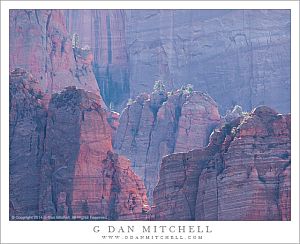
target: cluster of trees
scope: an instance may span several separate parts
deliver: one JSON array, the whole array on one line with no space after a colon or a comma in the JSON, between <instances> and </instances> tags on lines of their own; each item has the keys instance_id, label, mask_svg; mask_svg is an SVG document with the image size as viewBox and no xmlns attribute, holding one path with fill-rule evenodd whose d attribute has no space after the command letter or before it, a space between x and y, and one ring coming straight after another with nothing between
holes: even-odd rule
<instances>
[{"instance_id":1,"label":"cluster of trees","mask_svg":"<svg viewBox=\"0 0 300 244\"><path fill-rule=\"evenodd\" d=\"M166 86L164 82L160 80L158 80L154 82L153 91L154 94L162 94L166 93L168 97L174 94L174 91L171 91L167 92L166 90ZM176 90L175 92L181 92L184 94L191 94L194 90L193 86L192 84L188 84L181 87L181 88ZM129 98L127 104L128 105L129 105L133 104L134 100L131 98Z\"/></svg>"},{"instance_id":2,"label":"cluster of trees","mask_svg":"<svg viewBox=\"0 0 300 244\"><path fill-rule=\"evenodd\" d=\"M158 80L154 82L153 91L155 93L159 93L166 92L166 87L163 81L159 80ZM181 87L181 88L176 91L181 91L185 94L190 94L192 93L194 89L193 90L193 86L192 84L188 84Z\"/></svg>"}]
</instances>

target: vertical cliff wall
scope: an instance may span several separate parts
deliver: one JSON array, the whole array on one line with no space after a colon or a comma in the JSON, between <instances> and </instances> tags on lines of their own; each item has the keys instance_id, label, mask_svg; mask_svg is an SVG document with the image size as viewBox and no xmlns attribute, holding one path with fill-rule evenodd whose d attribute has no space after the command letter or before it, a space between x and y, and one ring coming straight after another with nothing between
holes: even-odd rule
<instances>
[{"instance_id":1,"label":"vertical cliff wall","mask_svg":"<svg viewBox=\"0 0 300 244\"><path fill-rule=\"evenodd\" d=\"M80 219L93 218L114 220L119 219L146 219L149 209L144 184L133 172L127 159L112 152L111 126L108 122L106 107L99 93L99 89L92 70L93 52L81 46L72 46L72 40L66 28L66 17L63 10L11 10L10 15L10 67L12 71L10 77L10 216L42 216L47 219L60 219L69 218ZM115 119L115 115L111 114L109 119ZM110 53L107 60L111 61ZM118 59L115 55L113 60Z\"/></svg>"},{"instance_id":2,"label":"vertical cliff wall","mask_svg":"<svg viewBox=\"0 0 300 244\"><path fill-rule=\"evenodd\" d=\"M259 105L267 105L276 109L280 112L290 112L290 10L126 10L127 17L126 26L126 36L130 67L130 76L131 96L135 98L139 93L149 91L152 87L152 82L159 79L164 80L169 89L177 88L187 83L192 83L196 90L204 91L211 95L219 105L220 111L223 115L232 105L240 104L247 112Z\"/></svg>"},{"instance_id":3,"label":"vertical cliff wall","mask_svg":"<svg viewBox=\"0 0 300 244\"><path fill-rule=\"evenodd\" d=\"M121 111L129 97L135 97L142 92L149 92L154 80L160 79L166 82L169 89L175 89L186 83L192 83L196 90L204 91L211 95L219 105L222 115L233 105L240 104L247 112L259 105L268 105L282 112L290 112L290 12L286 10L46 10L28 10L16 11L12 10L10 14L10 69L19 67L24 68L38 78L44 89L52 93L67 87L66 80L80 87L97 92L99 85L105 103L114 109ZM75 62L72 52L71 38L74 33L78 33L81 47L89 46L93 55L92 75L90 67L86 73L85 67Z\"/></svg>"},{"instance_id":4,"label":"vertical cliff wall","mask_svg":"<svg viewBox=\"0 0 300 244\"><path fill-rule=\"evenodd\" d=\"M80 59L77 60L72 49L72 40L66 28L65 16L63 10L10 10L10 41L9 45L10 53L10 70L17 68L22 68L31 73L40 85L42 91L50 95L54 93L62 90L66 87L72 85L99 94L99 89L96 80L92 71L91 62L84 62Z\"/></svg>"},{"instance_id":5,"label":"vertical cliff wall","mask_svg":"<svg viewBox=\"0 0 300 244\"><path fill-rule=\"evenodd\" d=\"M106 113L101 106L100 96L73 88L69 88L60 94L55 94L52 98L49 107L47 123L47 135L45 143L45 151L42 168L42 186L40 198L40 211L45 216L85 216L90 216L113 220L120 219L137 219L142 217L142 207L147 205L146 191L140 179L131 171L129 160L112 153L111 136L111 129L107 121ZM134 206L129 204L131 197L135 197Z\"/></svg>"},{"instance_id":6,"label":"vertical cliff wall","mask_svg":"<svg viewBox=\"0 0 300 244\"><path fill-rule=\"evenodd\" d=\"M13 220L17 216L41 216L45 219L76 219L87 220L91 219L104 220L128 220L147 219L149 209L145 187L141 179L132 171L129 160L112 152L111 137L111 128L107 121L107 113L102 106L101 97L90 92L70 87L58 94L53 94L49 104L45 100L36 80L26 71L19 69L12 71L10 78L10 139L9 143L10 155L10 215Z\"/></svg>"},{"instance_id":7,"label":"vertical cliff wall","mask_svg":"<svg viewBox=\"0 0 300 244\"><path fill-rule=\"evenodd\" d=\"M91 48L94 57L93 64L93 70L101 91L101 94L106 104L116 110L121 110L129 97L130 88L129 79L129 61L125 36L125 15L124 10L65 10L65 15L67 28L70 34L76 33L79 34L80 43L83 47L87 45Z\"/></svg>"},{"instance_id":8,"label":"vertical cliff wall","mask_svg":"<svg viewBox=\"0 0 300 244\"><path fill-rule=\"evenodd\" d=\"M207 145L210 133L220 122L219 110L223 115L234 104L240 104L247 112L258 105L265 104L281 112L290 112L290 11L286 10L10 10L10 55L9 59L10 65L10 215L42 215L49 218L60 216L91 216L110 220L147 219L149 209L147 198L156 205L152 212L156 220L290 220L290 116L280 114L266 107L260 107L245 117L228 120L224 128L215 131L211 137L209 147L201 149ZM170 93L156 91L152 93L153 81L159 79L164 81ZM190 82L198 92L190 92L176 89ZM72 46L73 33L79 34L79 46ZM123 111L121 115L107 111L106 105L113 110ZM137 96L136 101L130 100L127 106L127 98ZM122 156L118 156L114 151L127 156L132 163Z\"/></svg>"},{"instance_id":9,"label":"vertical cliff wall","mask_svg":"<svg viewBox=\"0 0 300 244\"><path fill-rule=\"evenodd\" d=\"M155 220L291 220L290 174L291 160L291 146L290 115L282 115L267 107L262 106L257 108L251 113L227 124L220 129L215 131L211 136L209 145L204 149L191 150L187 153L173 154L162 159L159 181L154 191L154 203L155 207L153 212Z\"/></svg>"},{"instance_id":10,"label":"vertical cliff wall","mask_svg":"<svg viewBox=\"0 0 300 244\"><path fill-rule=\"evenodd\" d=\"M199 92L184 93L183 91L178 91L173 94L162 93L142 94L131 104L124 109L120 117L120 124L116 132L113 144L118 153L125 155L132 161L132 166L134 170L144 181L147 191L148 198L152 201L152 192L157 182L159 169L162 157L168 154L203 147L207 145L209 134L220 122L220 117L217 106L213 99L206 94Z\"/></svg>"},{"instance_id":11,"label":"vertical cliff wall","mask_svg":"<svg viewBox=\"0 0 300 244\"><path fill-rule=\"evenodd\" d=\"M42 97L37 83L29 73L24 70L18 69L11 73L10 77L9 98L10 96L9 112L9 168L10 172L9 183L10 211L10 216L15 215L38 216L38 209L40 181L40 174L41 160L43 153L43 149L45 134L46 118L47 114L46 110L43 106Z\"/></svg>"}]
</instances>

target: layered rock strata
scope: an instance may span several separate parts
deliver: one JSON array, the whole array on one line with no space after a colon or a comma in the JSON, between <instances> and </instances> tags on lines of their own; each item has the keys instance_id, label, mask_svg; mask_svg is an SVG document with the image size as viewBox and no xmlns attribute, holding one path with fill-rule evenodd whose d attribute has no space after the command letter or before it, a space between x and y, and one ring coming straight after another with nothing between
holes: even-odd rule
<instances>
[{"instance_id":1,"label":"layered rock strata","mask_svg":"<svg viewBox=\"0 0 300 244\"><path fill-rule=\"evenodd\" d=\"M173 154L163 158L160 170L159 182L154 191L154 198L153 219L158 220L291 220L291 181L290 177L291 163L291 132L290 115L282 115L264 105L255 109L249 114L224 125L221 129L216 129L210 138L209 145L204 149L197 149L185 153Z\"/></svg>"},{"instance_id":2,"label":"layered rock strata","mask_svg":"<svg viewBox=\"0 0 300 244\"><path fill-rule=\"evenodd\" d=\"M147 191L148 198L152 200L152 192L157 182L160 163L162 157L171 153L189 150L206 146L209 135L214 127L218 125L220 121L217 105L208 95L200 92L185 93L182 91L177 91L172 94L154 92L151 95L143 94L137 97L135 101L124 109L120 117L120 124L116 132L113 145L115 149L121 154L126 155L132 162L132 168L144 181Z\"/></svg>"},{"instance_id":3,"label":"layered rock strata","mask_svg":"<svg viewBox=\"0 0 300 244\"><path fill-rule=\"evenodd\" d=\"M72 84L90 91L99 92L98 85L106 105L121 111L129 97L134 97L143 92L148 92L152 87L152 82L159 79L164 80L170 90L187 83L193 84L195 89L208 92L219 105L222 114L236 104L240 104L247 112L259 105L269 105L281 112L290 112L290 10L285 10L10 10L10 70L20 67L29 71L38 79L44 90L50 93L56 92ZM78 33L81 46L89 45L93 56L93 65L86 71L73 57L71 38L74 33Z\"/></svg>"}]
</instances>

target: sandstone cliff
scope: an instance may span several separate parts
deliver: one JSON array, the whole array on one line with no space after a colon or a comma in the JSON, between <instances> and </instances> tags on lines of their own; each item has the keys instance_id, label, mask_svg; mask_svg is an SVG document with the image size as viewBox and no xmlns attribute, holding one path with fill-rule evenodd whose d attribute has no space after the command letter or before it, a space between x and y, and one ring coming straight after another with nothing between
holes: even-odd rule
<instances>
[{"instance_id":1,"label":"sandstone cliff","mask_svg":"<svg viewBox=\"0 0 300 244\"><path fill-rule=\"evenodd\" d=\"M64 12L61 10L10 10L10 41L9 45L10 53L10 70L17 68L22 68L31 73L40 85L42 91L50 95L72 85L98 94L99 90L95 77L92 70L91 59L85 61L81 58L77 59L72 47L72 42L71 37L67 31L66 26Z\"/></svg>"},{"instance_id":2,"label":"sandstone cliff","mask_svg":"<svg viewBox=\"0 0 300 244\"><path fill-rule=\"evenodd\" d=\"M126 10L126 37L130 66L130 87L131 97L135 97L142 92L148 92L152 87L151 81L159 79L166 82L170 90L188 83L193 84L195 89L207 92L219 105L220 112L224 114L232 105L239 104L248 112L260 104L270 106L282 113L290 112L290 49L290 32L291 16L289 10Z\"/></svg>"},{"instance_id":3,"label":"sandstone cliff","mask_svg":"<svg viewBox=\"0 0 300 244\"><path fill-rule=\"evenodd\" d=\"M111 127L107 121L106 112L101 105L101 96L70 86L60 93L53 94L47 110L43 104L43 96L40 90L36 89L37 81L28 73L22 70L15 70L10 77L10 216L41 216L45 219L61 219L65 218L84 219L105 219L114 220L147 219L148 206L145 187L139 177L135 175L131 169L129 160L112 152L111 137Z\"/></svg>"},{"instance_id":4,"label":"sandstone cliff","mask_svg":"<svg viewBox=\"0 0 300 244\"><path fill-rule=\"evenodd\" d=\"M103 98L106 104L116 110L121 110L129 97L130 88L129 79L129 58L127 53L127 49L125 31L125 14L124 10L65 10L66 26L70 34L77 33L79 36L80 42L82 46L88 45L91 49L94 57L93 64L93 70L96 78Z\"/></svg>"},{"instance_id":5,"label":"sandstone cliff","mask_svg":"<svg viewBox=\"0 0 300 244\"><path fill-rule=\"evenodd\" d=\"M223 113L233 105L240 104L248 111L257 106L263 104L274 107L281 112L290 112L290 47L290 12L286 10L65 10L62 21L71 35L75 32L79 34L82 46L89 45L94 56L93 69L103 98L107 105L121 111L128 97L134 97L143 92L148 92L152 86L151 81L159 79L166 81L169 89L174 89L188 82L193 84L195 89L207 92L220 106L219 110ZM272 93L266 92L272 88Z\"/></svg>"},{"instance_id":6,"label":"sandstone cliff","mask_svg":"<svg viewBox=\"0 0 300 244\"><path fill-rule=\"evenodd\" d=\"M46 116L47 114L46 109L42 106L41 93L37 87L37 83L29 73L19 69L11 73L10 77L9 98L10 96L9 112L9 164L10 176L9 180L10 212L10 216L15 215L27 215L38 216L38 209L40 181L39 179L40 175L41 160L43 153L43 148L45 137Z\"/></svg>"},{"instance_id":7,"label":"sandstone cliff","mask_svg":"<svg viewBox=\"0 0 300 244\"><path fill-rule=\"evenodd\" d=\"M154 199L153 218L159 220L290 220L290 116L280 114L266 107L259 107L249 115L239 118L234 115L223 128L214 131L209 140L210 133L221 122L218 107L222 114L235 103L241 104L247 111L260 104L266 104L282 112L290 112L290 12L285 10L61 10L10 10L10 136L9 140L10 158L10 215L55 217L56 216L91 217L114 220L147 219L149 208L146 194L152 203L154 187ZM188 81L197 89L205 92L144 93L128 104L121 115L108 110L103 100L112 109L121 111L128 98L152 90L152 82L158 79L164 80L169 88L179 87ZM72 46L72 34L79 33L79 47ZM115 152L125 155L132 161L132 166L124 156L118 156Z\"/></svg>"},{"instance_id":8,"label":"sandstone cliff","mask_svg":"<svg viewBox=\"0 0 300 244\"><path fill-rule=\"evenodd\" d=\"M214 127L218 125L220 121L217 105L208 95L200 92L184 93L181 91L177 91L173 94L161 93L143 94L137 97L135 101L127 106L122 113L120 117L120 123L113 141L114 148L120 154L126 155L132 162L132 168L144 181L147 191L148 198L152 201L152 192L157 182L160 163L162 157L170 153L183 151L206 146L209 135Z\"/></svg>"},{"instance_id":9,"label":"sandstone cliff","mask_svg":"<svg viewBox=\"0 0 300 244\"><path fill-rule=\"evenodd\" d=\"M153 219L158 220L291 220L290 170L291 160L290 152L291 135L290 115L282 115L267 107L262 106L253 110L250 114L225 124L221 129L216 129L210 138L209 145L204 149L197 149L185 153L173 154L163 158L160 170L159 182L154 191L154 200Z\"/></svg>"},{"instance_id":10,"label":"sandstone cliff","mask_svg":"<svg viewBox=\"0 0 300 244\"><path fill-rule=\"evenodd\" d=\"M53 96L49 106L47 129L48 133L46 140L46 153L44 157L44 162L42 170L43 193L40 198L41 202L41 211L46 215L60 215L68 214L76 216L87 216L85 215L104 217L112 220L121 219L135 219L142 215L142 211L143 205L147 205L146 192L143 185L130 169L130 162L122 157L119 157L111 152L112 148L111 143L111 129L107 121L106 113L100 105L100 97L82 90L78 90L71 88L59 94ZM130 203L134 197L134 205Z\"/></svg>"}]
</instances>

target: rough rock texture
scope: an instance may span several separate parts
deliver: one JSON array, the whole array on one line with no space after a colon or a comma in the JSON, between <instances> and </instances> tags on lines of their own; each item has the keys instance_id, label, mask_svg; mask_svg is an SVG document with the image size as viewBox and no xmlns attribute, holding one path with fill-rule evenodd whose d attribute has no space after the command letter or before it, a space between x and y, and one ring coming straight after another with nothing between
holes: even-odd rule
<instances>
[{"instance_id":1,"label":"rough rock texture","mask_svg":"<svg viewBox=\"0 0 300 244\"><path fill-rule=\"evenodd\" d=\"M259 105L267 105L273 107L280 112L290 112L290 10L126 10L126 37L130 66L130 87L131 97L150 90L153 85L153 81L160 79L166 81L169 89L173 89L188 83L193 84L195 89L207 92L219 104L222 115L233 105L240 104L247 112Z\"/></svg>"},{"instance_id":2,"label":"rough rock texture","mask_svg":"<svg viewBox=\"0 0 300 244\"><path fill-rule=\"evenodd\" d=\"M10 207L10 216L15 215L27 215L38 216L39 189L40 185L39 178L43 148L45 136L46 116L47 114L41 99L42 97L36 82L29 73L17 68L10 75L10 86L9 92L10 102L9 107L10 111L9 124L9 166L10 172L9 185Z\"/></svg>"},{"instance_id":3,"label":"rough rock texture","mask_svg":"<svg viewBox=\"0 0 300 244\"><path fill-rule=\"evenodd\" d=\"M107 111L107 120L112 129L112 143L114 143L113 140L115 138L117 129L118 129L120 123L119 122L120 114L116 112L112 111Z\"/></svg>"},{"instance_id":4,"label":"rough rock texture","mask_svg":"<svg viewBox=\"0 0 300 244\"><path fill-rule=\"evenodd\" d=\"M218 105L208 96L202 93L195 92L190 96L188 96L187 101L182 104L181 111L178 123L178 133L174 152L181 152L197 148L203 147L207 145L209 136L213 129L218 125L220 121L220 117L218 109Z\"/></svg>"},{"instance_id":5,"label":"rough rock texture","mask_svg":"<svg viewBox=\"0 0 300 244\"><path fill-rule=\"evenodd\" d=\"M89 219L128 220L147 220L149 209L146 194L146 190L142 181L131 169L129 160L112 152L111 135L111 128L106 117L107 113L101 106L102 102L100 96L74 87L68 87L63 92L52 95L48 108L44 105L43 96L37 82L32 75L20 69L12 71L10 78L10 211L11 219L15 216L42 216L46 219L64 219L68 218L85 220Z\"/></svg>"},{"instance_id":6,"label":"rough rock texture","mask_svg":"<svg viewBox=\"0 0 300 244\"><path fill-rule=\"evenodd\" d=\"M211 131L220 121L217 105L209 96L202 93L144 94L126 108L119 119L118 113L104 111L106 106L99 94L99 87L106 103L111 110L120 110L129 96L134 97L141 92L152 90L153 81L160 79L166 82L168 88L173 89L192 82L195 89L207 92L219 103L220 111L224 114L232 105L239 104L247 111L260 104L269 105L281 112L290 112L290 10L10 10L10 17L10 132L10 215L79 216L91 216L107 219L147 219L149 209L144 185L130 168L128 160L113 153L111 142L113 134L113 146L119 152L128 156L132 161L133 169L144 181L151 202L152 192L157 182L161 159L164 155L204 147ZM290 117L281 115L265 107L260 107L244 118L231 121L220 131L215 131L207 148L174 155L164 159L161 166L161 177L154 196L157 207L152 211L155 219L240 220L290 220ZM71 39L74 32L79 33L80 47L73 48ZM89 44L91 51L83 48Z\"/></svg>"},{"instance_id":7,"label":"rough rock texture","mask_svg":"<svg viewBox=\"0 0 300 244\"><path fill-rule=\"evenodd\" d=\"M253 110L250 114L225 124L221 129L216 129L211 136L209 145L204 149L197 149L184 153L174 154L164 157L161 165L159 182L154 191L154 200L153 219L158 220L291 220L291 214L291 181L290 174L291 156L290 152L291 132L290 115L282 115L267 107L262 106Z\"/></svg>"},{"instance_id":8,"label":"rough rock texture","mask_svg":"<svg viewBox=\"0 0 300 244\"><path fill-rule=\"evenodd\" d=\"M83 47L87 45L91 48L94 57L93 64L93 69L103 98L107 105L117 110L121 110L129 97L130 88L129 83L129 61L125 37L125 15L124 10L65 10L66 25L70 34L76 33L79 34L80 43Z\"/></svg>"},{"instance_id":9,"label":"rough rock texture","mask_svg":"<svg viewBox=\"0 0 300 244\"><path fill-rule=\"evenodd\" d=\"M64 12L61 10L10 10L10 41L9 45L10 51L10 70L17 68L22 68L30 72L40 85L43 92L50 94L63 90L66 86L75 86L99 94L99 89L94 75L92 70L91 61L91 55L87 62L77 58L73 51L71 38L66 28Z\"/></svg>"},{"instance_id":10,"label":"rough rock texture","mask_svg":"<svg viewBox=\"0 0 300 244\"><path fill-rule=\"evenodd\" d=\"M49 107L47 125L47 135L45 143L45 154L43 158L42 175L42 185L40 197L40 213L45 216L65 215L74 216L90 216L113 220L120 219L130 219L144 218L148 216L142 214L143 205L147 205L146 192L142 183L130 168L130 162L124 158L112 153L111 136L111 128L107 121L106 112L101 106L100 96L70 87L60 94L56 94L52 97Z\"/></svg>"},{"instance_id":11,"label":"rough rock texture","mask_svg":"<svg viewBox=\"0 0 300 244\"><path fill-rule=\"evenodd\" d=\"M163 79L171 90L187 83L192 83L197 90L205 91L215 99L222 114L233 105L238 104L248 111L259 105L269 105L281 112L290 112L290 10L285 10L11 10L10 15L10 70L18 67L25 68L41 81L42 87L50 93L59 91L67 86L72 85L92 91L98 91L99 85L104 102L120 112L129 97L135 97L142 92L149 92L153 85L153 80ZM87 68L77 63L73 56L71 38L74 32L79 34L80 44L83 48L86 45L90 46L93 56L93 65ZM97 80L98 87L92 73L92 69ZM80 79L73 81L74 76Z\"/></svg>"},{"instance_id":12,"label":"rough rock texture","mask_svg":"<svg viewBox=\"0 0 300 244\"><path fill-rule=\"evenodd\" d=\"M143 94L137 97L135 101L124 109L120 117L120 123L113 141L113 145L119 154L126 155L132 162L132 166L134 170L144 181L147 191L148 199L152 201L152 192L157 182L157 180L161 158L168 154L206 146L209 135L214 127L218 125L220 121L217 105L208 95L200 92L185 93L178 91L171 95L163 92L161 93Z\"/></svg>"},{"instance_id":13,"label":"rough rock texture","mask_svg":"<svg viewBox=\"0 0 300 244\"><path fill-rule=\"evenodd\" d=\"M62 90L66 86L72 85L92 91L99 92L98 85L106 105L120 112L129 97L134 97L143 92L149 92L153 85L153 81L160 79L166 82L169 89L175 89L186 83L194 84L195 89L207 92L220 106L219 111L223 114L235 104L240 104L247 112L259 105L267 105L275 108L280 112L290 112L290 10L285 10L10 10L10 70L19 67L24 68L33 74L39 81L44 89L51 93ZM80 46L90 45L93 56L93 65L86 68L76 62L73 56L71 38L74 32L79 34ZM97 80L95 80L92 69Z\"/></svg>"},{"instance_id":14,"label":"rough rock texture","mask_svg":"<svg viewBox=\"0 0 300 244\"><path fill-rule=\"evenodd\" d=\"M149 208L147 202L145 187L142 182L132 171L128 160L113 153L111 142L111 134L118 126L118 114L106 111L106 106L99 94L98 86L92 70L93 53L81 46L72 47L71 37L67 31L65 13L61 10L10 10L10 69L15 71L11 73L10 84L10 215L42 216L46 218L71 217L78 218L91 216L95 218L106 219L146 219Z\"/></svg>"}]
</instances>

